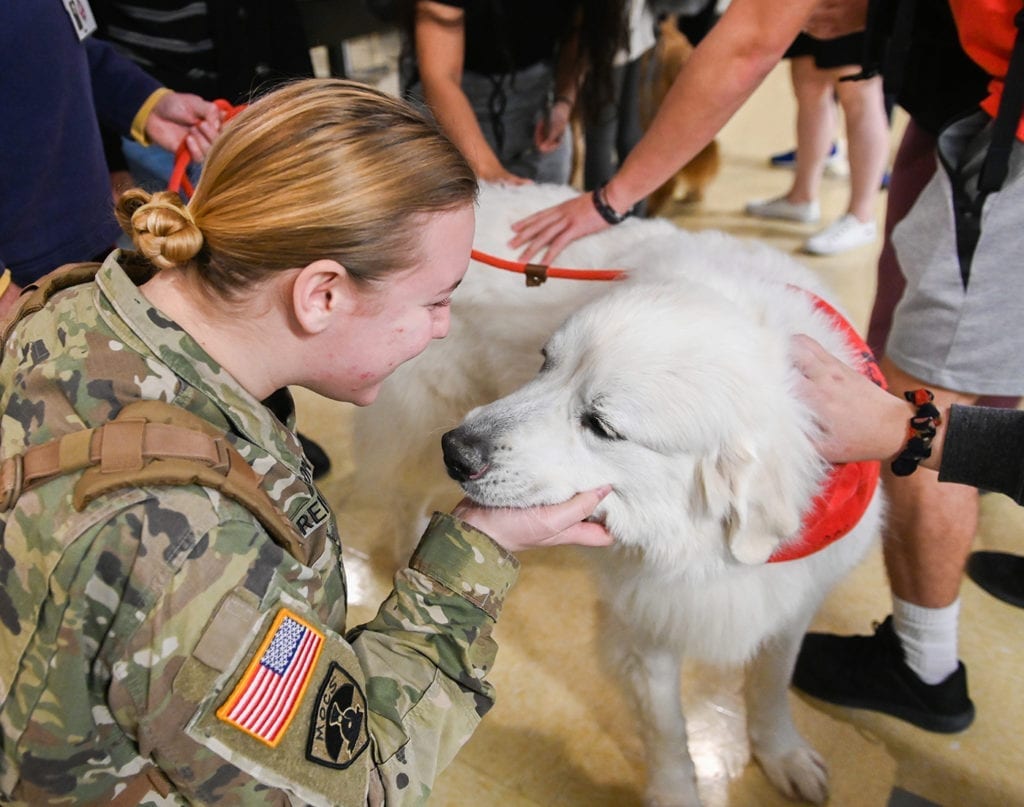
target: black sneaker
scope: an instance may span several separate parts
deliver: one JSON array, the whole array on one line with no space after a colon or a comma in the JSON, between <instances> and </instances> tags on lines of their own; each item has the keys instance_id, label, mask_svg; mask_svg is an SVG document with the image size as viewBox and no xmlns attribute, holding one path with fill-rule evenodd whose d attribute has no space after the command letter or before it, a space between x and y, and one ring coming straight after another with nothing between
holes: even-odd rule
<instances>
[{"instance_id":1,"label":"black sneaker","mask_svg":"<svg viewBox=\"0 0 1024 807\"><path fill-rule=\"evenodd\" d=\"M840 636L810 632L804 638L793 675L793 685L804 693L836 705L871 710L889 714L932 732L953 733L966 729L974 719L974 706L968 695L966 669L962 662L944 681L934 685L925 684L905 663L902 646L892 627L892 617L888 616L876 629L874 636Z\"/></svg>"},{"instance_id":2,"label":"black sneaker","mask_svg":"<svg viewBox=\"0 0 1024 807\"><path fill-rule=\"evenodd\" d=\"M975 551L970 555L966 570L970 579L987 592L1002 601L1024 609L1024 557L1005 552L985 551Z\"/></svg>"},{"instance_id":3,"label":"black sneaker","mask_svg":"<svg viewBox=\"0 0 1024 807\"><path fill-rule=\"evenodd\" d=\"M306 457L309 461L312 467L312 475L314 480L318 480L330 470L331 466L331 461L322 447L312 440L301 433L296 434Z\"/></svg>"}]
</instances>

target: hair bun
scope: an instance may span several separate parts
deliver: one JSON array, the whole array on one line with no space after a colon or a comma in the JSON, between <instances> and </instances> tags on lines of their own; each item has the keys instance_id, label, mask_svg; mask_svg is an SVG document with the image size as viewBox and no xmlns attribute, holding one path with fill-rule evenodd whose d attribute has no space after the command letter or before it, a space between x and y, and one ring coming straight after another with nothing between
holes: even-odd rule
<instances>
[{"instance_id":1,"label":"hair bun","mask_svg":"<svg viewBox=\"0 0 1024 807\"><path fill-rule=\"evenodd\" d=\"M123 230L131 237L137 249L158 269L168 269L186 264L195 257L203 246L203 236L191 213L177 193L162 191L152 194L140 189L131 189L124 194L117 205L117 218Z\"/></svg>"}]
</instances>

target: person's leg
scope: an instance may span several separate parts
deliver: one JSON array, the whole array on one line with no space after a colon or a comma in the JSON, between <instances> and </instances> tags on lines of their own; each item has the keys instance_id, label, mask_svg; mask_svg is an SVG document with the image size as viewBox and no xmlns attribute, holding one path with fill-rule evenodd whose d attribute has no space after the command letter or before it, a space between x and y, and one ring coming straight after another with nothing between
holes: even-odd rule
<instances>
[{"instance_id":1,"label":"person's leg","mask_svg":"<svg viewBox=\"0 0 1024 807\"><path fill-rule=\"evenodd\" d=\"M799 53L789 56L792 83L797 105L796 128L796 158L792 183L788 191L780 197L750 201L745 208L747 213L761 218L791 220L806 223L818 222L820 215L818 197L823 170L833 141L836 112L831 78L828 72L817 69L812 55Z\"/></svg>"},{"instance_id":2,"label":"person's leg","mask_svg":"<svg viewBox=\"0 0 1024 807\"><path fill-rule=\"evenodd\" d=\"M840 82L842 76L852 74L856 68L845 66L818 71L830 77L845 115L848 144L848 158L850 169L850 198L847 212L829 226L806 241L802 249L812 254L828 255L874 243L877 237L875 208L888 155L888 124L886 119L880 77L854 82Z\"/></svg>"},{"instance_id":3,"label":"person's leg","mask_svg":"<svg viewBox=\"0 0 1024 807\"><path fill-rule=\"evenodd\" d=\"M883 550L893 598L893 614L880 625L873 636L838 636L813 632L805 635L792 680L796 688L830 703L873 710L893 715L930 731L953 732L964 730L974 719L974 707L968 695L966 668L958 659L959 591L965 564L975 534L978 512L976 488L939 482L937 473L921 467L909 476L897 477L883 464L883 483L890 503L883 538ZM906 373L885 358L880 365L894 394L922 387L930 388L940 409L951 403L973 404L977 397L935 387Z\"/></svg>"},{"instance_id":4,"label":"person's leg","mask_svg":"<svg viewBox=\"0 0 1024 807\"><path fill-rule=\"evenodd\" d=\"M797 152L793 183L785 198L788 202L796 204L817 201L822 175L835 132L836 116L832 78L828 71L822 71L816 67L812 56L800 56L790 59L792 81L797 103L796 134Z\"/></svg>"},{"instance_id":5,"label":"person's leg","mask_svg":"<svg viewBox=\"0 0 1024 807\"><path fill-rule=\"evenodd\" d=\"M952 604L958 596L965 563L977 528L978 512L978 492L974 487L938 482L938 473L921 467L906 477L895 477L887 465L883 465L883 479L889 502L889 512L883 545L887 570L893 594L905 601L929 608L941 608ZM884 357L880 365L892 391L901 395L903 391L925 387L934 392L936 405L941 411L951 403L974 404L978 396L938 388L908 374Z\"/></svg>"},{"instance_id":6,"label":"person's leg","mask_svg":"<svg viewBox=\"0 0 1024 807\"><path fill-rule=\"evenodd\" d=\"M851 67L833 72L836 91L845 119L850 171L850 197L848 212L862 222L874 221L876 205L889 152L889 130L880 76L858 81L839 81L840 76L853 73Z\"/></svg>"}]
</instances>

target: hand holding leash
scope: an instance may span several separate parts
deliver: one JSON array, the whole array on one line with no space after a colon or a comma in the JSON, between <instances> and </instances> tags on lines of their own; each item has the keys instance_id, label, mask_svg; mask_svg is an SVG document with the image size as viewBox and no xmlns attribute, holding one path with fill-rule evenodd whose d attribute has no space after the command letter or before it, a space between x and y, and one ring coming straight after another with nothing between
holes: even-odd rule
<instances>
[{"instance_id":1,"label":"hand holding leash","mask_svg":"<svg viewBox=\"0 0 1024 807\"><path fill-rule=\"evenodd\" d=\"M145 132L152 141L173 152L181 146L187 149L193 161L202 161L220 130L224 114L221 107L196 95L184 93L166 92L155 104L145 123Z\"/></svg>"}]
</instances>

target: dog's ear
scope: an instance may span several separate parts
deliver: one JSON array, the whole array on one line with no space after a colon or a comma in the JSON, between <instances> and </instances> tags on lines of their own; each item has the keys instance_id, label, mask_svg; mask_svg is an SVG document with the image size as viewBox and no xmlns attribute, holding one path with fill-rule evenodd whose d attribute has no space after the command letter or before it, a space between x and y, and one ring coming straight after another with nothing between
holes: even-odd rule
<instances>
[{"instance_id":1,"label":"dog's ear","mask_svg":"<svg viewBox=\"0 0 1024 807\"><path fill-rule=\"evenodd\" d=\"M799 529L802 515L797 495L785 490L787 481L770 471L775 463L765 463L753 445L741 444L727 447L698 461L693 495L700 497L693 504L720 521L730 552L736 560L746 564L759 564L767 560L783 540L791 536Z\"/></svg>"}]
</instances>

